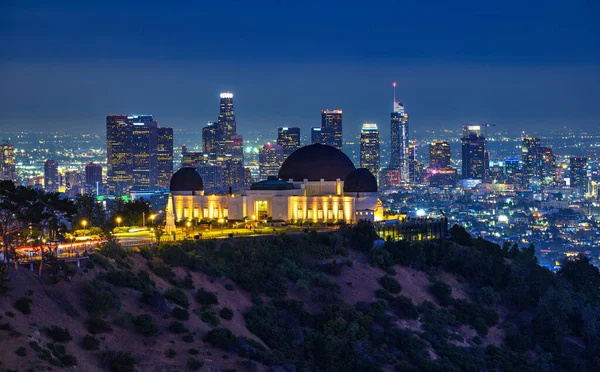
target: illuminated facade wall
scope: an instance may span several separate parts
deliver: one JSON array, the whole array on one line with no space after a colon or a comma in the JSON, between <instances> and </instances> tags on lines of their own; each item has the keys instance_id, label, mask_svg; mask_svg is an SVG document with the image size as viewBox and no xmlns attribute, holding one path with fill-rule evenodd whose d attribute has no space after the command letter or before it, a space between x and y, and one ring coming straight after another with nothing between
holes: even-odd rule
<instances>
[{"instance_id":1,"label":"illuminated facade wall","mask_svg":"<svg viewBox=\"0 0 600 372\"><path fill-rule=\"evenodd\" d=\"M375 224L376 231L380 238L385 240L390 239L394 241L402 240L405 241L419 241L444 239L448 234L448 222L446 217L434 219L423 218L400 220L387 220Z\"/></svg>"},{"instance_id":2,"label":"illuminated facade wall","mask_svg":"<svg viewBox=\"0 0 600 372\"><path fill-rule=\"evenodd\" d=\"M264 180L271 176L277 177L280 168L284 160L284 150L282 146L269 143L267 143L260 149L259 160L259 177Z\"/></svg>"},{"instance_id":3,"label":"illuminated facade wall","mask_svg":"<svg viewBox=\"0 0 600 372\"><path fill-rule=\"evenodd\" d=\"M378 180L380 164L379 132L376 123L364 123L362 127L360 138L360 167L368 169Z\"/></svg>"}]
</instances>

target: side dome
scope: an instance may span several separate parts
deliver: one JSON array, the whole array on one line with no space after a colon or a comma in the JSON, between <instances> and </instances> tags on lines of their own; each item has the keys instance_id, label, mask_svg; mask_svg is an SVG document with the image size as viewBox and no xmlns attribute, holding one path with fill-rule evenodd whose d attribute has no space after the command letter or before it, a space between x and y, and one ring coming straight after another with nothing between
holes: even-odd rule
<instances>
[{"instance_id":1,"label":"side dome","mask_svg":"<svg viewBox=\"0 0 600 372\"><path fill-rule=\"evenodd\" d=\"M375 177L368 169L364 168L359 168L352 172L348 175L344 182L344 193L361 192L377 192L378 190L377 181Z\"/></svg>"},{"instance_id":2,"label":"side dome","mask_svg":"<svg viewBox=\"0 0 600 372\"><path fill-rule=\"evenodd\" d=\"M326 181L334 181L338 179L344 180L350 173L356 169L351 160L341 151L331 146L316 143L303 147L290 154L283 163L279 171L278 178L286 181L290 179L297 181L301 181L305 179L312 181L319 181L323 179Z\"/></svg>"},{"instance_id":3,"label":"side dome","mask_svg":"<svg viewBox=\"0 0 600 372\"><path fill-rule=\"evenodd\" d=\"M203 190L203 182L202 178L198 173L195 168L191 167L183 167L176 171L171 178L170 185L170 191L199 191Z\"/></svg>"}]
</instances>

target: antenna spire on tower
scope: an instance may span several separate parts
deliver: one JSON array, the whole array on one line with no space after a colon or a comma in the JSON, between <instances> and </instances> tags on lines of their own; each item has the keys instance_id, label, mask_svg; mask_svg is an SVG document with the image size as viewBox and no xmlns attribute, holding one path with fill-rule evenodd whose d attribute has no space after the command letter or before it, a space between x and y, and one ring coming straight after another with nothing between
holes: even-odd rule
<instances>
[{"instance_id":1,"label":"antenna spire on tower","mask_svg":"<svg viewBox=\"0 0 600 372\"><path fill-rule=\"evenodd\" d=\"M397 86L396 82L393 82L393 90L394 104L396 101L396 84Z\"/></svg>"}]
</instances>

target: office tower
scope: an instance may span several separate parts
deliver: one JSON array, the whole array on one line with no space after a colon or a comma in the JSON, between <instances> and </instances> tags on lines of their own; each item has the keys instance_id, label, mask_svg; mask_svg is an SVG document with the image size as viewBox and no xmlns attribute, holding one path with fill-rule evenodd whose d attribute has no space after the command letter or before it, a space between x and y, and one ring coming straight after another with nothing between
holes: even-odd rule
<instances>
[{"instance_id":1,"label":"office tower","mask_svg":"<svg viewBox=\"0 0 600 372\"><path fill-rule=\"evenodd\" d=\"M541 170L540 174L541 180L542 185L549 186L556 184L556 159L554 154L552 148L548 147L540 147L540 156Z\"/></svg>"},{"instance_id":2,"label":"office tower","mask_svg":"<svg viewBox=\"0 0 600 372\"><path fill-rule=\"evenodd\" d=\"M587 191L588 182L587 179L587 158L580 156L571 156L570 159L570 187L572 188L581 189L585 194Z\"/></svg>"},{"instance_id":3,"label":"office tower","mask_svg":"<svg viewBox=\"0 0 600 372\"><path fill-rule=\"evenodd\" d=\"M504 171L505 175L506 183L514 185L520 189L524 184L524 179L520 164L520 160L516 158L508 158L510 159L505 159L504 164Z\"/></svg>"},{"instance_id":4,"label":"office tower","mask_svg":"<svg viewBox=\"0 0 600 372\"><path fill-rule=\"evenodd\" d=\"M44 164L44 188L46 192L58 192L60 184L60 176L58 170L58 160L46 160Z\"/></svg>"},{"instance_id":5,"label":"office tower","mask_svg":"<svg viewBox=\"0 0 600 372\"><path fill-rule=\"evenodd\" d=\"M243 160L238 159L234 158L230 155L227 155L224 160L220 162L223 168L223 185L225 189L231 187L233 192L239 192L243 188L248 186L245 182L245 171L244 167Z\"/></svg>"},{"instance_id":6,"label":"office tower","mask_svg":"<svg viewBox=\"0 0 600 372\"><path fill-rule=\"evenodd\" d=\"M451 164L450 161L451 155L451 151L450 144L446 141L433 141L429 146L429 169L449 169Z\"/></svg>"},{"instance_id":7,"label":"office tower","mask_svg":"<svg viewBox=\"0 0 600 372\"><path fill-rule=\"evenodd\" d=\"M399 169L389 168L384 168L380 170L379 181L379 188L382 189L394 188L400 185L402 180L401 177L401 172Z\"/></svg>"},{"instance_id":8,"label":"office tower","mask_svg":"<svg viewBox=\"0 0 600 372\"><path fill-rule=\"evenodd\" d=\"M168 188L170 184L170 180L173 173L173 128L167 128L159 127L157 131L156 166L156 186L159 188Z\"/></svg>"},{"instance_id":9,"label":"office tower","mask_svg":"<svg viewBox=\"0 0 600 372\"><path fill-rule=\"evenodd\" d=\"M486 152L486 139L481 131L481 126L477 125L467 125L463 127L463 137L461 138L462 146L462 179L484 179L488 170L486 165L489 160L489 156Z\"/></svg>"},{"instance_id":10,"label":"office tower","mask_svg":"<svg viewBox=\"0 0 600 372\"><path fill-rule=\"evenodd\" d=\"M97 186L102 185L102 166L99 164L90 163L85 166L85 186L89 186L95 190Z\"/></svg>"},{"instance_id":11,"label":"office tower","mask_svg":"<svg viewBox=\"0 0 600 372\"><path fill-rule=\"evenodd\" d=\"M202 178L203 182L204 190L205 194L209 194L218 193L226 191L223 186L223 170L221 166L217 164L209 162L203 163L198 163L195 168Z\"/></svg>"},{"instance_id":12,"label":"office tower","mask_svg":"<svg viewBox=\"0 0 600 372\"><path fill-rule=\"evenodd\" d=\"M434 168L429 171L428 175L429 187L446 188L450 188L456 186L457 180L457 170L450 168L444 168L438 169Z\"/></svg>"},{"instance_id":13,"label":"office tower","mask_svg":"<svg viewBox=\"0 0 600 372\"><path fill-rule=\"evenodd\" d=\"M250 168L251 167L244 167L244 183L247 187L251 185L253 182L252 172Z\"/></svg>"},{"instance_id":14,"label":"office tower","mask_svg":"<svg viewBox=\"0 0 600 372\"><path fill-rule=\"evenodd\" d=\"M217 133L217 129L218 127L216 123L208 122L207 126L202 128L202 151L207 154L212 158L216 160L218 148Z\"/></svg>"},{"instance_id":15,"label":"office tower","mask_svg":"<svg viewBox=\"0 0 600 372\"><path fill-rule=\"evenodd\" d=\"M390 151L390 168L401 170L403 180L407 180L409 177L408 145L409 147L409 130L408 113L404 111L404 105L400 102L396 102L394 97L394 106L393 111L391 114L391 128Z\"/></svg>"},{"instance_id":16,"label":"office tower","mask_svg":"<svg viewBox=\"0 0 600 372\"><path fill-rule=\"evenodd\" d=\"M343 142L342 119L342 110L331 110L327 109L322 111L321 116L321 128L322 132L321 137L322 141L321 143L329 145L334 147L341 151L343 150ZM325 133L329 133L327 136L322 135Z\"/></svg>"},{"instance_id":17,"label":"office tower","mask_svg":"<svg viewBox=\"0 0 600 372\"><path fill-rule=\"evenodd\" d=\"M296 150L301 147L300 128L296 127L279 127L278 130L277 145L283 147L284 159Z\"/></svg>"},{"instance_id":18,"label":"office tower","mask_svg":"<svg viewBox=\"0 0 600 372\"><path fill-rule=\"evenodd\" d=\"M181 153L184 154L187 152L187 145L185 144L183 144L181 149Z\"/></svg>"},{"instance_id":19,"label":"office tower","mask_svg":"<svg viewBox=\"0 0 600 372\"><path fill-rule=\"evenodd\" d=\"M259 160L259 176L261 180L266 180L269 176L273 176L277 177L280 168L284 160L284 156L283 147L275 144L267 143L260 149Z\"/></svg>"},{"instance_id":20,"label":"office tower","mask_svg":"<svg viewBox=\"0 0 600 372\"><path fill-rule=\"evenodd\" d=\"M182 167L192 167L197 168L201 164L209 162L209 156L202 152L186 152L182 153L182 157L181 164Z\"/></svg>"},{"instance_id":21,"label":"office tower","mask_svg":"<svg viewBox=\"0 0 600 372\"><path fill-rule=\"evenodd\" d=\"M0 180L10 180L16 183L17 177L15 163L14 150L14 146L7 141L3 141L0 145Z\"/></svg>"},{"instance_id":22,"label":"office tower","mask_svg":"<svg viewBox=\"0 0 600 372\"><path fill-rule=\"evenodd\" d=\"M522 170L528 184L531 184L533 178L540 178L541 171L540 138L533 138L528 136L523 138L522 145Z\"/></svg>"},{"instance_id":23,"label":"office tower","mask_svg":"<svg viewBox=\"0 0 600 372\"><path fill-rule=\"evenodd\" d=\"M406 161L408 162L408 181L414 183L420 183L423 179L423 164L417 160L416 156L417 148L417 140L410 140L408 145Z\"/></svg>"},{"instance_id":24,"label":"office tower","mask_svg":"<svg viewBox=\"0 0 600 372\"><path fill-rule=\"evenodd\" d=\"M236 122L233 103L233 93L229 92L225 92L220 94L220 108L217 125L218 127L218 136L221 138L228 138L233 135L237 134Z\"/></svg>"},{"instance_id":25,"label":"office tower","mask_svg":"<svg viewBox=\"0 0 600 372\"><path fill-rule=\"evenodd\" d=\"M150 190L156 187L157 155L156 151L157 147L157 122L149 115L135 115L127 117L132 126L132 146L131 150L133 155L132 166L133 164L133 189L138 190Z\"/></svg>"},{"instance_id":26,"label":"office tower","mask_svg":"<svg viewBox=\"0 0 600 372\"><path fill-rule=\"evenodd\" d=\"M112 194L121 195L127 191L132 185L133 178L132 174L133 168L132 141L132 127L129 123L126 115L109 115L106 117L107 149L107 183Z\"/></svg>"},{"instance_id":27,"label":"office tower","mask_svg":"<svg viewBox=\"0 0 600 372\"><path fill-rule=\"evenodd\" d=\"M380 167L380 157L379 134L377 124L373 123L364 123L361 130L360 141L360 167L368 169L378 180L378 178Z\"/></svg>"}]
</instances>

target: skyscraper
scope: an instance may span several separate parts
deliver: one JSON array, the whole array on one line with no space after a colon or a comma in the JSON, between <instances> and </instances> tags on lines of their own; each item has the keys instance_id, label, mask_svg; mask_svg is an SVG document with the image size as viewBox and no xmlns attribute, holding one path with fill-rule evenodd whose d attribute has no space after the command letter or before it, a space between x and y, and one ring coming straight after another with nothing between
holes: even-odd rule
<instances>
[{"instance_id":1,"label":"skyscraper","mask_svg":"<svg viewBox=\"0 0 600 372\"><path fill-rule=\"evenodd\" d=\"M586 157L578 156L571 156L570 159L570 184L571 188L581 189L585 194L587 191L588 182L587 179L587 163L588 159Z\"/></svg>"},{"instance_id":2,"label":"skyscraper","mask_svg":"<svg viewBox=\"0 0 600 372\"><path fill-rule=\"evenodd\" d=\"M10 180L16 183L17 177L15 163L14 150L14 146L7 141L3 141L0 145L0 180Z\"/></svg>"},{"instance_id":3,"label":"skyscraper","mask_svg":"<svg viewBox=\"0 0 600 372\"><path fill-rule=\"evenodd\" d=\"M60 176L58 170L58 160L46 160L44 164L44 188L46 192L58 192L60 184Z\"/></svg>"},{"instance_id":4,"label":"skyscraper","mask_svg":"<svg viewBox=\"0 0 600 372\"><path fill-rule=\"evenodd\" d=\"M202 128L202 150L204 153L209 155L212 159L216 159L217 155L218 148L217 135L217 131L218 125L212 122L208 122L207 126Z\"/></svg>"},{"instance_id":5,"label":"skyscraper","mask_svg":"<svg viewBox=\"0 0 600 372\"><path fill-rule=\"evenodd\" d=\"M280 168L284 160L284 156L283 147L279 145L273 144L269 142L263 146L260 150L259 159L259 175L261 180L266 180L270 176L277 176Z\"/></svg>"},{"instance_id":6,"label":"skyscraper","mask_svg":"<svg viewBox=\"0 0 600 372\"><path fill-rule=\"evenodd\" d=\"M168 188L170 184L170 180L173 173L173 128L158 127L157 130L157 140L156 163L156 186L160 188Z\"/></svg>"},{"instance_id":7,"label":"skyscraper","mask_svg":"<svg viewBox=\"0 0 600 372\"><path fill-rule=\"evenodd\" d=\"M284 158L287 158L290 154L296 150L301 147L300 132L300 128L296 127L279 127L278 130L277 145L281 146L283 149Z\"/></svg>"},{"instance_id":8,"label":"skyscraper","mask_svg":"<svg viewBox=\"0 0 600 372\"><path fill-rule=\"evenodd\" d=\"M429 146L429 169L449 169L450 167L451 151L450 144L446 141L433 141Z\"/></svg>"},{"instance_id":9,"label":"skyscraper","mask_svg":"<svg viewBox=\"0 0 600 372\"><path fill-rule=\"evenodd\" d=\"M487 167L486 165L488 158L486 154L486 139L481 131L481 126L477 125L467 125L463 127L463 137L461 138L462 146L462 179L481 179L485 178Z\"/></svg>"},{"instance_id":10,"label":"skyscraper","mask_svg":"<svg viewBox=\"0 0 600 372\"><path fill-rule=\"evenodd\" d=\"M393 111L391 114L391 128L390 151L390 168L401 170L403 180L409 179L408 145L409 147L409 128L408 113L404 111L404 105L400 102L396 102L394 96L394 102Z\"/></svg>"},{"instance_id":11,"label":"skyscraper","mask_svg":"<svg viewBox=\"0 0 600 372\"><path fill-rule=\"evenodd\" d=\"M527 136L523 138L522 145L522 165L523 173L527 182L529 186L534 178L539 178L541 174L541 167L540 144L540 139Z\"/></svg>"},{"instance_id":12,"label":"skyscraper","mask_svg":"<svg viewBox=\"0 0 600 372\"><path fill-rule=\"evenodd\" d=\"M148 115L135 115L127 117L132 126L132 146L131 150L133 155L132 166L133 164L133 188L136 190L149 190L155 186L157 135L157 122L153 120L152 116Z\"/></svg>"},{"instance_id":13,"label":"skyscraper","mask_svg":"<svg viewBox=\"0 0 600 372\"><path fill-rule=\"evenodd\" d=\"M95 188L97 184L102 184L102 166L99 164L90 163L85 166L85 184L91 186Z\"/></svg>"},{"instance_id":14,"label":"skyscraper","mask_svg":"<svg viewBox=\"0 0 600 372\"><path fill-rule=\"evenodd\" d=\"M342 110L331 110L327 109L321 111L321 127L322 133L327 133L331 132L331 136L324 137L322 134L322 143L328 145L332 146L336 148L341 151L343 151L343 141L342 118Z\"/></svg>"},{"instance_id":15,"label":"skyscraper","mask_svg":"<svg viewBox=\"0 0 600 372\"><path fill-rule=\"evenodd\" d=\"M232 135L237 134L236 122L233 103L233 93L229 92L225 92L220 94L220 109L217 123L218 127L219 137L224 138L228 138Z\"/></svg>"},{"instance_id":16,"label":"skyscraper","mask_svg":"<svg viewBox=\"0 0 600 372\"><path fill-rule=\"evenodd\" d=\"M127 115L109 115L106 117L107 149L107 182L112 194L120 195L127 191L132 185L133 181L133 177L132 173L133 169L132 140L132 127L128 122Z\"/></svg>"},{"instance_id":17,"label":"skyscraper","mask_svg":"<svg viewBox=\"0 0 600 372\"><path fill-rule=\"evenodd\" d=\"M540 147L540 155L541 171L540 176L542 185L548 186L556 184L556 159L554 154L552 148L548 147Z\"/></svg>"},{"instance_id":18,"label":"skyscraper","mask_svg":"<svg viewBox=\"0 0 600 372\"><path fill-rule=\"evenodd\" d=\"M379 179L380 161L379 130L376 123L364 123L361 130L360 141L360 167L368 169L377 179Z\"/></svg>"}]
</instances>

